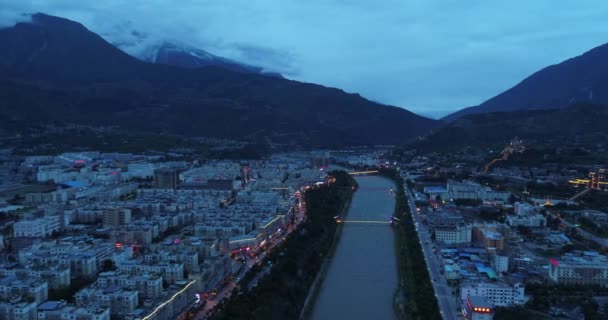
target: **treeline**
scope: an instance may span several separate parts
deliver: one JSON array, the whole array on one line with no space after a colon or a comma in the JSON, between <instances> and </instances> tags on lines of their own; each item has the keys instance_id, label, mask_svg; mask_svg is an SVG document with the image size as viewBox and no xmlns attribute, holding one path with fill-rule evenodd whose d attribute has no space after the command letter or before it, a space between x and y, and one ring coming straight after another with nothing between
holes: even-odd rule
<instances>
[{"instance_id":1,"label":"treeline","mask_svg":"<svg viewBox=\"0 0 608 320\"><path fill-rule=\"evenodd\" d=\"M578 306L583 314L585 320L595 320L606 319L605 314L601 314L599 303L593 298L597 296L604 296L608 294L608 288L597 286L556 285L543 284L539 283L528 283L526 286L526 294L531 295L532 299L528 300L526 307L530 309L545 312L550 311L553 306L567 306L571 307ZM608 307L605 303L604 310Z\"/></svg>"},{"instance_id":2,"label":"treeline","mask_svg":"<svg viewBox=\"0 0 608 320\"><path fill-rule=\"evenodd\" d=\"M310 189L306 192L305 197L308 218L302 225L287 238L281 248L268 257L268 261L272 261L272 270L269 275L262 279L257 286L248 292L235 292L225 306L214 315L211 319L297 319L300 314L309 290L331 246L337 226L334 216L342 211L351 198L357 183L345 171L333 171L328 174L336 178L332 184L319 186Z\"/></svg>"},{"instance_id":3,"label":"treeline","mask_svg":"<svg viewBox=\"0 0 608 320\"><path fill-rule=\"evenodd\" d=\"M395 227L396 252L398 265L399 286L396 293L394 302L396 313L400 319L438 319L442 319L432 285L422 250L408 204L403 183L398 171L389 169L381 169L380 174L393 180L397 184L395 216L400 221Z\"/></svg>"}]
</instances>

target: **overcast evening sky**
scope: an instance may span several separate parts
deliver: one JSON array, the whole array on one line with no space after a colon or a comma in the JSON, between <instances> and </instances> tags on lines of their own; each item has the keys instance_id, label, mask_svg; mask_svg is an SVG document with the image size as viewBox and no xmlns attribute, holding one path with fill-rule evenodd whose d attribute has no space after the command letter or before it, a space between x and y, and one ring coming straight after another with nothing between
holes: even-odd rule
<instances>
[{"instance_id":1,"label":"overcast evening sky","mask_svg":"<svg viewBox=\"0 0 608 320\"><path fill-rule=\"evenodd\" d=\"M516 84L527 76L541 68L580 54L608 41L608 0L519 0L499 1L477 0L349 0L165 0L32 0L0 0L0 26L12 26L22 13L42 12L75 20L134 55L142 55L151 44L166 40L188 44L215 54L283 73L287 78L341 88L348 92L357 92L371 100L402 107L424 115L437 117L467 106L476 105Z\"/></svg>"}]
</instances>

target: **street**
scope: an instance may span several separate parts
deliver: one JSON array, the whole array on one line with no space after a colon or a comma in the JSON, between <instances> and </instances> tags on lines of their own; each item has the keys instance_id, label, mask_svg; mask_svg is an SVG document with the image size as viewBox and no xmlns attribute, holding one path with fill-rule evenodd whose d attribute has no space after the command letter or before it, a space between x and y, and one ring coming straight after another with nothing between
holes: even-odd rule
<instances>
[{"instance_id":1,"label":"street","mask_svg":"<svg viewBox=\"0 0 608 320\"><path fill-rule=\"evenodd\" d=\"M462 318L460 303L458 300L458 295L453 295L451 287L447 283L446 279L441 273L442 267L441 262L437 254L432 251L433 242L429 231L427 228L422 227L419 214L415 206L415 201L408 186L404 185L411 213L414 220L419 239L423 252L430 278L432 282L439 306L442 317L449 320Z\"/></svg>"},{"instance_id":2,"label":"street","mask_svg":"<svg viewBox=\"0 0 608 320\"><path fill-rule=\"evenodd\" d=\"M278 246L283 243L284 239L290 234L297 229L298 225L306 220L305 212L301 212L299 213L295 213L295 223L285 227L271 239L268 239L269 244L267 248L253 257L246 255L246 262L244 266L225 287L217 291L217 295L212 299L208 299L205 305L197 313L194 319L199 320L203 320L211 316L214 309L222 300L227 300L248 271L256 264L261 264L269 252L271 252ZM262 266L264 267L253 279L245 290L248 291L266 275L270 272L272 266Z\"/></svg>"}]
</instances>

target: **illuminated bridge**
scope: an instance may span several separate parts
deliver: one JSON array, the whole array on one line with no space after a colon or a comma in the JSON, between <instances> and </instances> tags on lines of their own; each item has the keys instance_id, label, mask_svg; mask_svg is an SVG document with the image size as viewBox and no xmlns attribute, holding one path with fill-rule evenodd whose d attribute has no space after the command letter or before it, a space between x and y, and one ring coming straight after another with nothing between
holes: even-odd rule
<instances>
[{"instance_id":1,"label":"illuminated bridge","mask_svg":"<svg viewBox=\"0 0 608 320\"><path fill-rule=\"evenodd\" d=\"M369 170L367 171L359 171L347 172L351 175L355 176L360 175L375 174L379 172L378 170Z\"/></svg>"},{"instance_id":2,"label":"illuminated bridge","mask_svg":"<svg viewBox=\"0 0 608 320\"><path fill-rule=\"evenodd\" d=\"M387 225L391 223L390 221L384 220L336 220L338 224L339 223L345 223L352 224L350 223L357 224L385 224Z\"/></svg>"}]
</instances>

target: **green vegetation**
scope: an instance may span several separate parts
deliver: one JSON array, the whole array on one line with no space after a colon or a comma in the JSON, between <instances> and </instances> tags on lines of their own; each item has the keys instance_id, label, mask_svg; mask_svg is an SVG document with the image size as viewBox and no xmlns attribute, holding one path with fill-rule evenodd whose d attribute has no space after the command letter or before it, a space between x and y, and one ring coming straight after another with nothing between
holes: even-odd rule
<instances>
[{"instance_id":1,"label":"green vegetation","mask_svg":"<svg viewBox=\"0 0 608 320\"><path fill-rule=\"evenodd\" d=\"M569 165L574 163L579 164L605 164L608 154L603 146L607 138L605 123L608 116L608 107L581 104L566 108L537 110L522 110L511 112L497 112L469 115L448 124L434 131L411 145L410 149L414 148L423 153L427 153L441 151L446 152L460 152L464 149L478 150L491 149L496 153L507 145L511 139L517 136L523 138L527 148L524 153L516 153L506 161L500 161L496 166L539 166L548 162Z\"/></svg>"},{"instance_id":2,"label":"green vegetation","mask_svg":"<svg viewBox=\"0 0 608 320\"><path fill-rule=\"evenodd\" d=\"M599 226L591 220L585 217L579 217L578 216L577 221L583 229L599 237L608 237L608 227L603 227Z\"/></svg>"},{"instance_id":3,"label":"green vegetation","mask_svg":"<svg viewBox=\"0 0 608 320\"><path fill-rule=\"evenodd\" d=\"M578 200L582 202L582 205L588 208L601 211L608 212L608 192L604 192L594 190L580 197Z\"/></svg>"},{"instance_id":4,"label":"green vegetation","mask_svg":"<svg viewBox=\"0 0 608 320\"><path fill-rule=\"evenodd\" d=\"M548 317L541 315L536 312L527 309L522 307L512 307L508 308L500 307L495 308L494 320L520 320L524 319L529 320L541 320L550 319Z\"/></svg>"},{"instance_id":5,"label":"green vegetation","mask_svg":"<svg viewBox=\"0 0 608 320\"><path fill-rule=\"evenodd\" d=\"M71 283L69 287L61 289L48 289L48 296L49 300L65 300L71 303L75 302L75 294L82 289L92 284L95 280L94 278L90 279L80 278L71 279Z\"/></svg>"},{"instance_id":6,"label":"green vegetation","mask_svg":"<svg viewBox=\"0 0 608 320\"><path fill-rule=\"evenodd\" d=\"M477 199L456 199L453 201L455 205L461 206L478 206L482 204L482 201Z\"/></svg>"},{"instance_id":7,"label":"green vegetation","mask_svg":"<svg viewBox=\"0 0 608 320\"><path fill-rule=\"evenodd\" d=\"M549 196L555 198L569 198L577 193L575 189L568 185L556 185L549 183L543 183L531 182L526 185L527 191L533 196L544 198Z\"/></svg>"},{"instance_id":8,"label":"green vegetation","mask_svg":"<svg viewBox=\"0 0 608 320\"><path fill-rule=\"evenodd\" d=\"M182 136L165 134L129 131L123 131L116 129L111 131L99 132L87 127L65 129L61 132L51 133L45 132L44 128L38 133L31 136L26 135L20 141L17 147L17 151L21 154L26 154L30 153L39 154L57 154L63 152L78 150L95 150L103 152L118 152L137 153L155 151L167 151L182 148L191 150L194 154L208 154L208 145L204 144Z\"/></svg>"},{"instance_id":9,"label":"green vegetation","mask_svg":"<svg viewBox=\"0 0 608 320\"><path fill-rule=\"evenodd\" d=\"M602 319L602 317L599 313L599 307L597 303L593 298L595 296L608 294L608 288L603 288L599 286L584 286L562 285L550 285L534 283L528 283L526 286L526 293L532 295L532 299L529 300L526 305L527 308L539 311L548 311L553 306L580 307L585 319L589 320Z\"/></svg>"},{"instance_id":10,"label":"green vegetation","mask_svg":"<svg viewBox=\"0 0 608 320\"><path fill-rule=\"evenodd\" d=\"M124 130L116 128L89 127L85 126L70 127L66 125L61 125L53 129L45 127L30 127L27 134L18 139L14 139L10 144L16 147L16 152L20 154L57 154L77 150L94 150L104 152L144 153L156 152L169 158L180 158L205 157L223 159L260 159L266 157L270 152L268 145L259 143L235 143L235 145L225 145L218 141L214 142L203 142L183 135L130 130Z\"/></svg>"},{"instance_id":11,"label":"green vegetation","mask_svg":"<svg viewBox=\"0 0 608 320\"><path fill-rule=\"evenodd\" d=\"M272 264L272 272L264 278L250 291L245 293L233 294L225 306L214 315L211 319L295 319L299 317L310 288L316 277L326 256L331 254L332 241L337 230L337 224L333 218L337 213L342 211L351 198L356 182L345 171L334 171L329 174L336 178L335 183L309 189L305 195L308 219L297 230L287 237L280 250L273 253L267 258Z\"/></svg>"},{"instance_id":12,"label":"green vegetation","mask_svg":"<svg viewBox=\"0 0 608 320\"><path fill-rule=\"evenodd\" d=\"M105 259L102 264L101 272L115 271L117 269L116 265L113 260L109 259Z\"/></svg>"},{"instance_id":13,"label":"green vegetation","mask_svg":"<svg viewBox=\"0 0 608 320\"><path fill-rule=\"evenodd\" d=\"M394 305L396 313L400 319L441 319L438 305L430 279L422 250L408 204L407 198L404 192L404 186L398 172L394 170L380 170L381 175L391 179L397 184L396 198L395 217L399 219L400 223L395 227L395 233L396 249L399 277L399 286L395 295Z\"/></svg>"}]
</instances>

